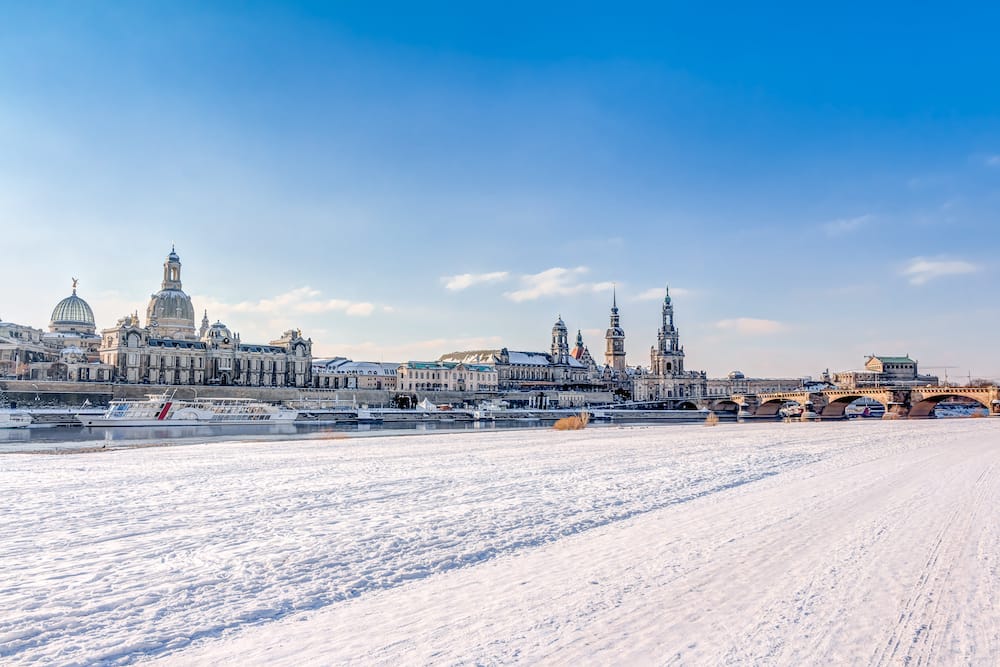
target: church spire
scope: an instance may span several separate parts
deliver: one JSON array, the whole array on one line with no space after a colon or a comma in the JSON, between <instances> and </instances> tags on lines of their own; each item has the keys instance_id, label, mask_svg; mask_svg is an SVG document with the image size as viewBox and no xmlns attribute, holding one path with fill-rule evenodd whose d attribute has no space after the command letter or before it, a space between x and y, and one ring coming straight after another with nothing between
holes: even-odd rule
<instances>
[{"instance_id":1,"label":"church spire","mask_svg":"<svg viewBox=\"0 0 1000 667\"><path fill-rule=\"evenodd\" d=\"M616 288L613 286L613 302L610 314L609 328L607 329L605 337L606 341L605 360L606 364L618 371L625 372L625 352L624 347L625 333L620 324L620 318L616 300Z\"/></svg>"}]
</instances>

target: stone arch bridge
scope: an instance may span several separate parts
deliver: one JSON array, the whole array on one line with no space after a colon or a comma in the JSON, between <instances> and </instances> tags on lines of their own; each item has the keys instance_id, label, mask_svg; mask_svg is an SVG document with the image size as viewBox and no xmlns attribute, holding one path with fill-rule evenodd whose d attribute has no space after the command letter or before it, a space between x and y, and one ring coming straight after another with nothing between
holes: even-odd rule
<instances>
[{"instance_id":1,"label":"stone arch bridge","mask_svg":"<svg viewBox=\"0 0 1000 667\"><path fill-rule=\"evenodd\" d=\"M814 412L822 418L833 419L845 417L845 408L855 400L865 397L872 399L883 405L887 414L897 417L930 418L937 404L949 398L964 398L975 402L987 410L991 416L1000 416L1000 390L997 386L981 387L926 386L922 387L871 387L852 389L831 389L816 391L808 390L751 394L737 394L725 399L715 400L703 407L715 410L738 410L756 417L775 417L786 403L795 402L803 406L810 403Z\"/></svg>"}]
</instances>

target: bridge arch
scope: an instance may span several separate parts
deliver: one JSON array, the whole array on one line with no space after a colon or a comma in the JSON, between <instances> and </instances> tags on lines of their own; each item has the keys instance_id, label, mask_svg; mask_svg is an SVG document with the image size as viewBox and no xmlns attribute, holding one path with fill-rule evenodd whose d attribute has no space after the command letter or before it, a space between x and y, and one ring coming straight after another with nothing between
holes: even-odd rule
<instances>
[{"instance_id":1,"label":"bridge arch","mask_svg":"<svg viewBox=\"0 0 1000 667\"><path fill-rule=\"evenodd\" d=\"M781 409L788 403L795 403L804 407L804 405L801 401L794 398L782 397L769 398L760 403L754 413L755 416L762 417L777 417Z\"/></svg>"},{"instance_id":2,"label":"bridge arch","mask_svg":"<svg viewBox=\"0 0 1000 667\"><path fill-rule=\"evenodd\" d=\"M697 410L698 406L694 402L690 401L684 401L678 405L678 409L683 410Z\"/></svg>"},{"instance_id":3,"label":"bridge arch","mask_svg":"<svg viewBox=\"0 0 1000 667\"><path fill-rule=\"evenodd\" d=\"M708 409L714 412L727 412L736 413L739 411L740 405L735 401L731 399L721 399L719 400L713 401L708 405Z\"/></svg>"},{"instance_id":4,"label":"bridge arch","mask_svg":"<svg viewBox=\"0 0 1000 667\"><path fill-rule=\"evenodd\" d=\"M960 389L953 392L946 391L922 397L921 400L915 402L911 405L908 416L912 418L929 418L933 416L934 410L939 403L949 398L961 398L972 401L976 403L987 411L988 415L992 410L990 403L986 398L970 392L962 392Z\"/></svg>"},{"instance_id":5,"label":"bridge arch","mask_svg":"<svg viewBox=\"0 0 1000 667\"><path fill-rule=\"evenodd\" d=\"M855 401L861 398L869 399L881 404L888 414L889 406L886 401L878 397L863 393L852 394L854 393L841 396L829 397L828 403L822 409L819 414L823 418L835 418L844 417L846 408Z\"/></svg>"}]
</instances>

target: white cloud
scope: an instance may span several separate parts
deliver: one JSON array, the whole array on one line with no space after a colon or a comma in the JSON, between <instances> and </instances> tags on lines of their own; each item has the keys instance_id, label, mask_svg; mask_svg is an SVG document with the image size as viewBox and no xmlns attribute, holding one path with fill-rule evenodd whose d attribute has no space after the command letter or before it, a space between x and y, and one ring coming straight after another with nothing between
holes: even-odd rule
<instances>
[{"instance_id":1,"label":"white cloud","mask_svg":"<svg viewBox=\"0 0 1000 667\"><path fill-rule=\"evenodd\" d=\"M349 316L363 317L368 316L375 310L375 305L368 302L354 302L342 299L321 299L322 293L308 286L304 286L272 297L254 301L246 301L234 303L226 303L210 297L194 296L193 300L201 307L207 309L212 318L223 318L233 314L250 314L270 316L282 316L298 314L315 314L331 312L342 312Z\"/></svg>"},{"instance_id":2,"label":"white cloud","mask_svg":"<svg viewBox=\"0 0 1000 667\"><path fill-rule=\"evenodd\" d=\"M477 274L473 274L469 273L442 277L441 279L446 289L454 291L463 290L478 284L500 282L506 280L509 276L509 272L505 271Z\"/></svg>"},{"instance_id":3,"label":"white cloud","mask_svg":"<svg viewBox=\"0 0 1000 667\"><path fill-rule=\"evenodd\" d=\"M853 232L857 230L872 220L875 217L869 214L855 217L839 219L827 222L822 225L823 230L828 236L833 237L839 236Z\"/></svg>"},{"instance_id":4,"label":"white cloud","mask_svg":"<svg viewBox=\"0 0 1000 667\"><path fill-rule=\"evenodd\" d=\"M901 271L901 275L907 278L911 285L921 285L937 278L953 275L960 275L974 273L980 271L981 267L969 262L961 260L936 259L920 257L916 257L911 259Z\"/></svg>"},{"instance_id":5,"label":"white cloud","mask_svg":"<svg viewBox=\"0 0 1000 667\"><path fill-rule=\"evenodd\" d=\"M614 284L610 282L595 283L582 281L579 279L590 271L585 265L571 269L556 267L534 274L520 276L520 289L504 293L505 297L514 302L522 302L552 296L563 296L587 292L597 292L610 291Z\"/></svg>"},{"instance_id":6,"label":"white cloud","mask_svg":"<svg viewBox=\"0 0 1000 667\"><path fill-rule=\"evenodd\" d=\"M991 155L986 157L985 162L987 166L994 167L1000 167L1000 155Z\"/></svg>"},{"instance_id":7,"label":"white cloud","mask_svg":"<svg viewBox=\"0 0 1000 667\"><path fill-rule=\"evenodd\" d=\"M636 301L651 301L663 299L665 295L665 288L661 287L655 287L642 291L632 299ZM682 297L691 296L694 291L685 288L669 287L672 298L676 296Z\"/></svg>"},{"instance_id":8,"label":"white cloud","mask_svg":"<svg viewBox=\"0 0 1000 667\"><path fill-rule=\"evenodd\" d=\"M786 328L784 324L774 320L750 318L737 318L718 321L715 326L720 329L729 330L748 335L759 335L777 333L782 331Z\"/></svg>"}]
</instances>

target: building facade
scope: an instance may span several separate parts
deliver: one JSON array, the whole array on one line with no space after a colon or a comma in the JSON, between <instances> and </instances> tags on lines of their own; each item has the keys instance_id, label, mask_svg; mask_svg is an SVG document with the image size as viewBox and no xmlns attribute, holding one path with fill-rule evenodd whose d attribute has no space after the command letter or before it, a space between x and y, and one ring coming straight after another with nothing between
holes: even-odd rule
<instances>
[{"instance_id":1,"label":"building facade","mask_svg":"<svg viewBox=\"0 0 1000 667\"><path fill-rule=\"evenodd\" d=\"M560 316L552 327L550 352L515 351L507 348L458 352L442 355L438 361L491 366L496 371L498 390L503 391L563 390L596 391L603 389L595 366L588 363L589 352L585 352L582 336L578 334L577 345L572 354L568 344L568 329Z\"/></svg>"},{"instance_id":2,"label":"building facade","mask_svg":"<svg viewBox=\"0 0 1000 667\"><path fill-rule=\"evenodd\" d=\"M44 362L50 357L50 351L42 343L43 330L9 322L0 321L0 377L7 379L30 379L30 365L36 362Z\"/></svg>"},{"instance_id":3,"label":"building facade","mask_svg":"<svg viewBox=\"0 0 1000 667\"><path fill-rule=\"evenodd\" d=\"M722 398L729 397L735 394L755 394L759 393L793 391L802 389L808 383L808 378L760 378L746 377L741 371L732 371L724 378L708 378L706 382L706 397L711 398Z\"/></svg>"},{"instance_id":4,"label":"building facade","mask_svg":"<svg viewBox=\"0 0 1000 667\"><path fill-rule=\"evenodd\" d=\"M903 386L936 385L940 382L937 376L920 374L918 370L918 363L907 355L897 356L870 355L866 360L864 370L839 372L834 374L833 381L838 387L851 389L860 387L883 386Z\"/></svg>"},{"instance_id":5,"label":"building facade","mask_svg":"<svg viewBox=\"0 0 1000 667\"><path fill-rule=\"evenodd\" d=\"M152 295L146 310L146 324L142 327L137 313L120 318L115 326L101 331L99 352L101 361L113 369L114 379L119 382L176 385L217 385L299 387L310 387L312 374L312 341L302 336L300 330L288 330L281 337L266 344L246 344L221 321L209 326L207 312L203 316L200 328L196 329L193 303L182 287L180 258L173 248L164 263L161 290Z\"/></svg>"},{"instance_id":6,"label":"building facade","mask_svg":"<svg viewBox=\"0 0 1000 667\"><path fill-rule=\"evenodd\" d=\"M674 322L674 309L668 287L661 309L661 326L658 331L657 345L651 348L649 372L636 378L634 382L634 398L638 401L655 401L704 397L707 393L707 374L703 371L687 371L684 367L685 354L684 349L680 344L679 331Z\"/></svg>"},{"instance_id":7,"label":"building facade","mask_svg":"<svg viewBox=\"0 0 1000 667\"><path fill-rule=\"evenodd\" d=\"M467 363L459 361L409 361L400 365L397 372L397 386L399 391L433 391L478 392L495 393L498 389L498 376L496 368L488 364Z\"/></svg>"},{"instance_id":8,"label":"building facade","mask_svg":"<svg viewBox=\"0 0 1000 667\"><path fill-rule=\"evenodd\" d=\"M11 323L0 323L0 376L12 379L85 382L105 382L110 380L114 370L100 361L98 352L101 339L96 333L96 326L92 309L77 293L78 280L74 278L71 295L61 300L53 310L47 331Z\"/></svg>"},{"instance_id":9,"label":"building facade","mask_svg":"<svg viewBox=\"0 0 1000 667\"><path fill-rule=\"evenodd\" d=\"M313 360L312 386L316 388L331 389L363 389L395 391L397 387L397 374L400 364L391 363L355 361L342 357L336 357L332 359Z\"/></svg>"}]
</instances>

